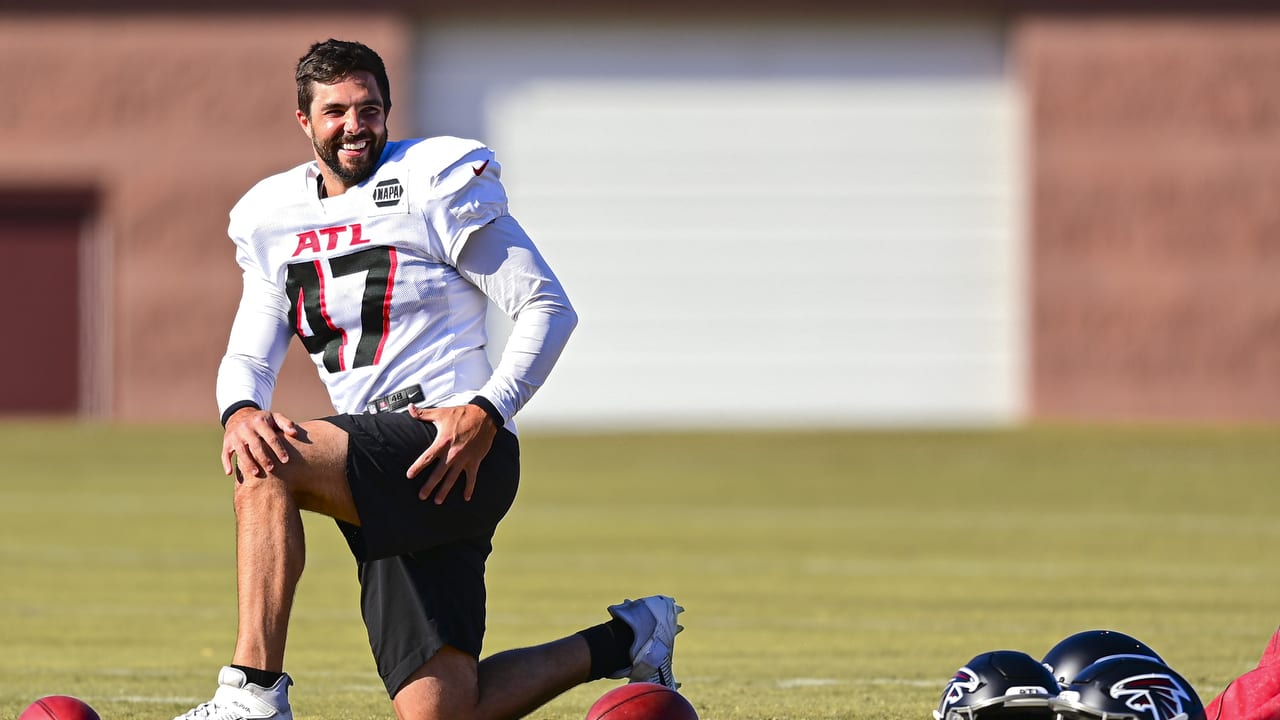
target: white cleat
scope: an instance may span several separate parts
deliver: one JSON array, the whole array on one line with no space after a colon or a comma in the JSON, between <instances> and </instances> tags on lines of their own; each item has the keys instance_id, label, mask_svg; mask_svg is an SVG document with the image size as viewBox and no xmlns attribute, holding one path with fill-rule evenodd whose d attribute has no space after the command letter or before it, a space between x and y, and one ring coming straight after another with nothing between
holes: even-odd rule
<instances>
[{"instance_id":1,"label":"white cleat","mask_svg":"<svg viewBox=\"0 0 1280 720\"><path fill-rule=\"evenodd\" d=\"M292 714L286 690L293 682L286 673L269 689L248 682L243 672L231 667L222 667L218 677L219 686L212 699L175 718L177 720L292 720Z\"/></svg>"},{"instance_id":2,"label":"white cleat","mask_svg":"<svg viewBox=\"0 0 1280 720\"><path fill-rule=\"evenodd\" d=\"M652 682L674 689L679 688L672 671L672 659L674 648L675 636L685 628L677 623L677 615L685 610L671 598L659 595L639 599L634 601L628 600L608 608L610 614L626 623L633 631L635 638L630 650L633 665L609 677L616 679L627 677L632 682Z\"/></svg>"}]
</instances>

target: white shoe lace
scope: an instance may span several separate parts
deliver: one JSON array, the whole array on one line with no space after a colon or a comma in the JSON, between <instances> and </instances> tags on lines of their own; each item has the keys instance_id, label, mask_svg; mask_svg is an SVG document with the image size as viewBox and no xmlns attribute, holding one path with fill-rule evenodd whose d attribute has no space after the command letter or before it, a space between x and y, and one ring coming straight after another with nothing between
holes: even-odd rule
<instances>
[{"instance_id":1,"label":"white shoe lace","mask_svg":"<svg viewBox=\"0 0 1280 720\"><path fill-rule=\"evenodd\" d=\"M210 720L236 720L243 715L231 708L221 706L213 701L207 701L180 716L174 720L188 719L193 720L199 719Z\"/></svg>"}]
</instances>

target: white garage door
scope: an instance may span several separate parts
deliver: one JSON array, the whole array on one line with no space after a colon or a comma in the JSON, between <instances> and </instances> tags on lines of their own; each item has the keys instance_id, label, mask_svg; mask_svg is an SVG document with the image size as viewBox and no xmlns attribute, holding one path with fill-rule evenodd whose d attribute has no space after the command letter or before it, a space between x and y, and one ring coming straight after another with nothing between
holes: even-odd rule
<instances>
[{"instance_id":1,"label":"white garage door","mask_svg":"<svg viewBox=\"0 0 1280 720\"><path fill-rule=\"evenodd\" d=\"M1023 310L1017 107L1006 62L1003 29L997 22L916 19L791 24L573 24L427 23L422 33L415 112L418 132L482 137L498 152L515 214L550 258L581 315L580 326L554 376L520 417L525 427L748 427L987 424L1018 420L1023 412Z\"/></svg>"}]
</instances>

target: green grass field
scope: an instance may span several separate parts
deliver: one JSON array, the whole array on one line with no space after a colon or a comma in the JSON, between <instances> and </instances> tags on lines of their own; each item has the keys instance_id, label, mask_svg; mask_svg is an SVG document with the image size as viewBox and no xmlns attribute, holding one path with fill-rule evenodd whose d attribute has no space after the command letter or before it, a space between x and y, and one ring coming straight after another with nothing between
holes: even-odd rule
<instances>
[{"instance_id":1,"label":"green grass field","mask_svg":"<svg viewBox=\"0 0 1280 720\"><path fill-rule=\"evenodd\" d=\"M1042 428L1012 431L546 436L526 433L522 495L499 533L491 566L488 652L551 639L605 619L604 606L620 599L664 591L686 606L675 667L702 720L789 718L927 719L952 671L982 650L1018 648L1038 657L1067 633L1095 627L1117 628L1147 641L1198 688L1205 701L1254 663L1280 620L1280 430ZM14 718L32 699L47 694L76 694L93 704L106 720L165 720L212 695L217 668L229 659L234 632L233 522L229 483L219 472L217 427L145 429L73 424L0 423L0 529L0 718ZM322 720L392 718L360 626L353 564L329 520L308 516L309 564L298 596L287 667L298 682L292 694L296 716ZM604 680L566 694L534 717L580 720L593 699L618 683Z\"/></svg>"}]
</instances>

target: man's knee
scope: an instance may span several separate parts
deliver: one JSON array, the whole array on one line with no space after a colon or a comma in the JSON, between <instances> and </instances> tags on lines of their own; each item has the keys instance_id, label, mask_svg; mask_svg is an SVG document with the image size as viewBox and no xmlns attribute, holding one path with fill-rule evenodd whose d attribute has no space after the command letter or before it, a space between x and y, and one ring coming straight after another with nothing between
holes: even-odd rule
<instances>
[{"instance_id":1,"label":"man's knee","mask_svg":"<svg viewBox=\"0 0 1280 720\"><path fill-rule=\"evenodd\" d=\"M295 506L346 520L355 518L346 477L347 433L331 424L323 421L312 421L301 424L299 437L285 440L286 461L279 461L263 476L238 473L235 494L236 505L260 502L278 502L287 497Z\"/></svg>"},{"instance_id":2,"label":"man's knee","mask_svg":"<svg viewBox=\"0 0 1280 720\"><path fill-rule=\"evenodd\" d=\"M263 476L242 473L237 470L233 496L233 504L237 514L267 505L276 505L285 501L296 505L296 500L286 481L278 473L270 472Z\"/></svg>"},{"instance_id":3,"label":"man's knee","mask_svg":"<svg viewBox=\"0 0 1280 720\"><path fill-rule=\"evenodd\" d=\"M393 697L393 704L399 720L468 720L476 717L479 698L478 673L476 659L447 645L410 676Z\"/></svg>"}]
</instances>

